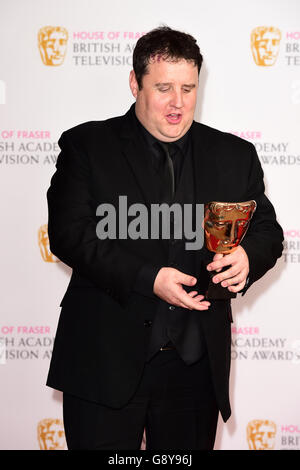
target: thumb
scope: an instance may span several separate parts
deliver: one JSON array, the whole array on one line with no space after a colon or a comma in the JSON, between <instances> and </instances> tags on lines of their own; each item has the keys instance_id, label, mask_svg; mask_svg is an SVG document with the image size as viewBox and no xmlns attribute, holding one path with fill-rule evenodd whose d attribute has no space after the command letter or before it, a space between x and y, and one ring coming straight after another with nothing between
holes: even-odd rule
<instances>
[{"instance_id":1,"label":"thumb","mask_svg":"<svg viewBox=\"0 0 300 470\"><path fill-rule=\"evenodd\" d=\"M180 281L183 285L192 286L196 284L197 280L195 277L188 275L183 274L180 280Z\"/></svg>"},{"instance_id":2,"label":"thumb","mask_svg":"<svg viewBox=\"0 0 300 470\"><path fill-rule=\"evenodd\" d=\"M214 255L213 261L216 261L221 259L225 256L223 254L219 253L218 253ZM220 272L221 270L221 268L215 270L216 272Z\"/></svg>"},{"instance_id":3,"label":"thumb","mask_svg":"<svg viewBox=\"0 0 300 470\"><path fill-rule=\"evenodd\" d=\"M216 261L222 259L224 255L221 253L216 253L214 256L213 261Z\"/></svg>"}]
</instances>

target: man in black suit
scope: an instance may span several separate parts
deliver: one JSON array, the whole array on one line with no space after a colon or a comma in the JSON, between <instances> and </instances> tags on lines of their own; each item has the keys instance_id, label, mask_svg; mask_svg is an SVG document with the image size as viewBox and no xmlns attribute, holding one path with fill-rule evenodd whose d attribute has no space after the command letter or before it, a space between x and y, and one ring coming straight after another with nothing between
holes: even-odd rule
<instances>
[{"instance_id":1,"label":"man in black suit","mask_svg":"<svg viewBox=\"0 0 300 470\"><path fill-rule=\"evenodd\" d=\"M59 143L61 151L48 193L49 217L48 229L51 251L74 270L62 304L62 308L47 382L49 386L63 391L64 423L69 449L139 449L145 428L147 449L213 449L219 410L225 422L230 416L229 383L231 328L231 309L229 300L207 301L204 296L209 280L208 270L218 270L213 280L231 291L245 293L249 286L274 265L282 250L282 231L277 222L273 207L264 194L263 173L253 145L232 135L221 132L193 121L202 57L195 40L189 35L163 27L144 35L136 44L130 76L130 87L136 102L125 115L99 122L88 122L63 133ZM109 205L121 213L120 196L126 196L127 207L134 208L137 203L150 210L154 204L175 203L194 208L189 221L196 230L196 207L210 201L239 202L254 199L258 206L245 238L234 253L224 256L211 254L205 247L195 250L186 248L186 232L179 240L174 234L178 220L170 218L171 232L169 239L142 236L130 237L117 229L115 234L105 234L97 216L103 203ZM126 215L131 223L133 210Z\"/></svg>"}]
</instances>

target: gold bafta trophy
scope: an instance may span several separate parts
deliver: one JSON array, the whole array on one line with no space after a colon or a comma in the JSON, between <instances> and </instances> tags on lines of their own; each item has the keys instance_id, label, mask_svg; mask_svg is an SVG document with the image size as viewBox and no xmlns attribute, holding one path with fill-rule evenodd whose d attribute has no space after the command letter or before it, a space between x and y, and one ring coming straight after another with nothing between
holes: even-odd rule
<instances>
[{"instance_id":1,"label":"gold bafta trophy","mask_svg":"<svg viewBox=\"0 0 300 470\"><path fill-rule=\"evenodd\" d=\"M256 208L256 202L253 200L243 202L210 202L205 204L204 215L204 223L205 245L208 250L215 253L220 253L225 255L233 252L238 246L244 237L249 226L250 221ZM227 287L222 287L220 283L214 285L212 278L217 274L215 270L210 273L210 280L206 296L208 300L228 299L236 297L236 293L230 292ZM229 269L227 265L222 271Z\"/></svg>"}]
</instances>

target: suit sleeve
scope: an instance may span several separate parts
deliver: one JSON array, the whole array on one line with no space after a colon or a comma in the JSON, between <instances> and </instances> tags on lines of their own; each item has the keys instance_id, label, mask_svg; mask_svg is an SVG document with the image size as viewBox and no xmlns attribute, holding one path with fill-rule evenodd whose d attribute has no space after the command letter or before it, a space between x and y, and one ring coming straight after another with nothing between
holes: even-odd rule
<instances>
[{"instance_id":1,"label":"suit sleeve","mask_svg":"<svg viewBox=\"0 0 300 470\"><path fill-rule=\"evenodd\" d=\"M245 201L253 199L257 202L257 208L250 223L250 225L245 237L240 244L245 250L248 256L250 269L247 284L241 292L243 296L253 283L259 279L270 269L275 265L277 259L281 256L283 248L283 231L276 219L274 207L264 193L265 189L263 178L263 171L256 152L255 147L251 144L252 162L247 193Z\"/></svg>"},{"instance_id":2,"label":"suit sleeve","mask_svg":"<svg viewBox=\"0 0 300 470\"><path fill-rule=\"evenodd\" d=\"M153 291L154 282L158 273L162 266L156 266L149 264L145 264L138 273L134 286L134 291L140 294L148 297L157 298Z\"/></svg>"},{"instance_id":3,"label":"suit sleeve","mask_svg":"<svg viewBox=\"0 0 300 470\"><path fill-rule=\"evenodd\" d=\"M74 270L110 295L122 305L126 305L129 296L134 288L137 276L141 269L148 261L139 257L134 253L121 246L118 240L105 239L101 240L97 237L96 228L98 220L96 216L95 203L92 197L90 183L92 175L87 152L82 151L78 145L74 146L69 132L64 132L59 141L61 151L57 160L56 171L51 180L51 185L47 192L48 208L48 230L51 252Z\"/></svg>"}]
</instances>

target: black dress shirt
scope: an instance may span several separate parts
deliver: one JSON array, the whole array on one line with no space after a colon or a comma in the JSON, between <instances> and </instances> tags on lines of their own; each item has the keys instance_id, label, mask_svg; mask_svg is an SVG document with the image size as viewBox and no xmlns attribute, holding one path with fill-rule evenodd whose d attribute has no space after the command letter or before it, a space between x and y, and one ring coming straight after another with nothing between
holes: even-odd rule
<instances>
[{"instance_id":1,"label":"black dress shirt","mask_svg":"<svg viewBox=\"0 0 300 470\"><path fill-rule=\"evenodd\" d=\"M159 171L161 168L160 161L162 158L161 152L164 150L160 146L161 141L157 139L150 133L147 130L141 123L136 116L136 115L133 109L133 117L135 124L138 128L142 136L146 146L150 151L152 164L156 174L157 174L157 185L162 184L159 175ZM184 159L188 152L191 152L190 135L189 130L185 135L176 141L172 142L172 150L170 154L173 163L175 183L175 193L178 186L181 174ZM164 266L155 266L151 264L145 264L139 271L134 287L135 291L143 295L154 297L153 288L155 279L159 271Z\"/></svg>"}]
</instances>

